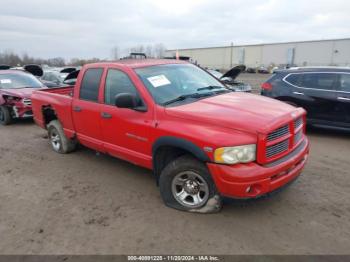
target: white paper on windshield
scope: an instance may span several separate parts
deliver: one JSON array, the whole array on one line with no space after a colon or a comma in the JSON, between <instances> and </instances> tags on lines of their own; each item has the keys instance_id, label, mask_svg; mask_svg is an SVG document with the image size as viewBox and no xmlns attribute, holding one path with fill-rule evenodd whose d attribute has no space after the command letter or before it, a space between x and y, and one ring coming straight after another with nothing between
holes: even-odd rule
<instances>
[{"instance_id":1,"label":"white paper on windshield","mask_svg":"<svg viewBox=\"0 0 350 262\"><path fill-rule=\"evenodd\" d=\"M11 84L12 83L11 79L1 79L0 82L2 84Z\"/></svg>"},{"instance_id":2,"label":"white paper on windshield","mask_svg":"<svg viewBox=\"0 0 350 262\"><path fill-rule=\"evenodd\" d=\"M171 83L167 78L165 75L157 75L159 76L155 76L147 78L149 82L153 85L153 87L157 88L158 87L171 84Z\"/></svg>"}]
</instances>

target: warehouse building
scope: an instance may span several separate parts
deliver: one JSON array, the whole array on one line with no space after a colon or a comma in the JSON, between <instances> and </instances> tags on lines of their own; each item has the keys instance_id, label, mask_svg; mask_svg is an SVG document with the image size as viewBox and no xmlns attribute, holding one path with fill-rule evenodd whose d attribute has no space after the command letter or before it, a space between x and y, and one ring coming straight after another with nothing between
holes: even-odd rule
<instances>
[{"instance_id":1,"label":"warehouse building","mask_svg":"<svg viewBox=\"0 0 350 262\"><path fill-rule=\"evenodd\" d=\"M202 66L215 69L222 69L226 70L238 64L242 64L254 68L262 66L269 68L276 67L285 67L286 65L301 66L350 66L350 38L344 39L322 40L279 43L244 45L236 45L217 47L199 48L172 50L166 50L166 56L175 56L177 51L180 56L187 56Z\"/></svg>"}]
</instances>

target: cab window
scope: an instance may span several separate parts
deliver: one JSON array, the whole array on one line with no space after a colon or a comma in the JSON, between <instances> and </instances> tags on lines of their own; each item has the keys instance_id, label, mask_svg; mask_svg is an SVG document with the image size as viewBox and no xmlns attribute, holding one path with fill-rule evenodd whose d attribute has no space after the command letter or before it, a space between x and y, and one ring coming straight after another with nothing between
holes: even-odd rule
<instances>
[{"instance_id":1,"label":"cab window","mask_svg":"<svg viewBox=\"0 0 350 262\"><path fill-rule=\"evenodd\" d=\"M138 93L135 87L128 76L126 74L119 70L114 69L110 69L107 74L105 86L104 103L110 105L114 105L115 103L115 99L116 95L123 93L129 93L134 95L139 98Z\"/></svg>"},{"instance_id":2,"label":"cab window","mask_svg":"<svg viewBox=\"0 0 350 262\"><path fill-rule=\"evenodd\" d=\"M101 77L103 72L103 68L96 68L92 69L87 69L83 77L80 90L80 99L94 102L98 102L98 98L99 88Z\"/></svg>"}]
</instances>

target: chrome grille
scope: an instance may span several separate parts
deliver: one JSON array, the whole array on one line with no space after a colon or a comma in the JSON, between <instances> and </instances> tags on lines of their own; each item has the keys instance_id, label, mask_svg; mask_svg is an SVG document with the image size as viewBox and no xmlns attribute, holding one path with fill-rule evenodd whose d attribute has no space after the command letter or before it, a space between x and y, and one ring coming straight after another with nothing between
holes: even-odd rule
<instances>
[{"instance_id":1,"label":"chrome grille","mask_svg":"<svg viewBox=\"0 0 350 262\"><path fill-rule=\"evenodd\" d=\"M269 158L270 158L276 155L284 152L288 150L289 146L289 139L288 139L281 142L271 146L267 147L266 152L266 157Z\"/></svg>"},{"instance_id":2,"label":"chrome grille","mask_svg":"<svg viewBox=\"0 0 350 262\"><path fill-rule=\"evenodd\" d=\"M297 132L294 137L294 145L298 143L302 138L303 134L303 130L301 130Z\"/></svg>"},{"instance_id":3,"label":"chrome grille","mask_svg":"<svg viewBox=\"0 0 350 262\"><path fill-rule=\"evenodd\" d=\"M32 104L32 103L31 99L25 98L23 100L23 104L28 105L26 106L31 106Z\"/></svg>"},{"instance_id":4,"label":"chrome grille","mask_svg":"<svg viewBox=\"0 0 350 262\"><path fill-rule=\"evenodd\" d=\"M303 123L303 121L302 117L299 118L294 121L294 128L296 129L300 127Z\"/></svg>"},{"instance_id":5,"label":"chrome grille","mask_svg":"<svg viewBox=\"0 0 350 262\"><path fill-rule=\"evenodd\" d=\"M288 124L286 125L281 127L272 132L273 133L268 134L267 140L270 142L271 141L275 140L288 134L289 134L290 130L289 131L289 126Z\"/></svg>"}]
</instances>

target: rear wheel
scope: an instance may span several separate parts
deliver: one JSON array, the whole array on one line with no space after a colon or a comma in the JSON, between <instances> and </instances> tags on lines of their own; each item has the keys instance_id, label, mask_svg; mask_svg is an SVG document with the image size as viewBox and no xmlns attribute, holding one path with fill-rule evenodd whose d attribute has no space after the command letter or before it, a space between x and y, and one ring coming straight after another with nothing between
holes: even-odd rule
<instances>
[{"instance_id":1,"label":"rear wheel","mask_svg":"<svg viewBox=\"0 0 350 262\"><path fill-rule=\"evenodd\" d=\"M165 204L173 208L185 211L205 213L209 213L218 212L221 208L221 198L216 189L215 185L205 164L190 156L186 155L176 159L165 167L161 174L159 182L161 195Z\"/></svg>"},{"instance_id":2,"label":"rear wheel","mask_svg":"<svg viewBox=\"0 0 350 262\"><path fill-rule=\"evenodd\" d=\"M77 143L75 140L70 139L65 136L62 126L58 120L53 120L47 125L49 139L52 147L54 151L59 153L64 154L74 151L76 149Z\"/></svg>"},{"instance_id":3,"label":"rear wheel","mask_svg":"<svg viewBox=\"0 0 350 262\"><path fill-rule=\"evenodd\" d=\"M11 113L8 107L4 106L0 106L0 124L5 125L9 125L12 121Z\"/></svg>"}]
</instances>

